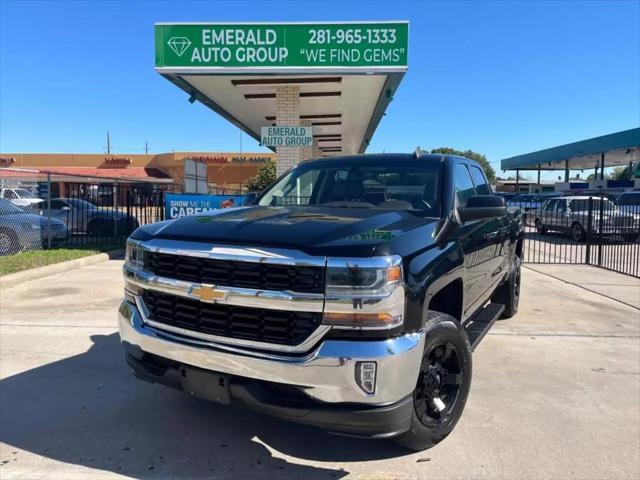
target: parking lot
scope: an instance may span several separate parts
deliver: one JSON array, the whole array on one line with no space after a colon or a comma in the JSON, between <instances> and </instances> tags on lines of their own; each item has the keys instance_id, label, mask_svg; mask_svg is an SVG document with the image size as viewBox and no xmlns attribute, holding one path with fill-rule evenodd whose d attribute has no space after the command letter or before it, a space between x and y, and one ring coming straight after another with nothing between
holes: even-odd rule
<instances>
[{"instance_id":1,"label":"parking lot","mask_svg":"<svg viewBox=\"0 0 640 480\"><path fill-rule=\"evenodd\" d=\"M640 478L640 319L640 280L587 266L532 266L524 269L521 311L515 318L497 323L475 353L473 384L466 411L452 435L434 449L411 454L389 443L334 436L303 426L285 423L245 410L222 407L134 379L124 362L116 329L116 310L122 295L121 261L111 261L4 289L0 294L0 478L111 478L119 476L142 478L383 478Z\"/></svg>"}]
</instances>

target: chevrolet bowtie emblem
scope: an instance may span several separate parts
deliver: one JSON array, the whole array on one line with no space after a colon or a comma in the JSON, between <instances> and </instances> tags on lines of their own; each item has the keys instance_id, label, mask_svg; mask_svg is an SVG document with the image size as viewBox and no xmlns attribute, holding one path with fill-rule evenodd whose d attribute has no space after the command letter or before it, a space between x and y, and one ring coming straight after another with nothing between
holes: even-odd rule
<instances>
[{"instance_id":1,"label":"chevrolet bowtie emblem","mask_svg":"<svg viewBox=\"0 0 640 480\"><path fill-rule=\"evenodd\" d=\"M198 287L191 287L189 294L198 297L201 301L208 302L214 302L217 300L221 300L226 298L229 292L225 290L219 290L209 285L202 285Z\"/></svg>"}]
</instances>

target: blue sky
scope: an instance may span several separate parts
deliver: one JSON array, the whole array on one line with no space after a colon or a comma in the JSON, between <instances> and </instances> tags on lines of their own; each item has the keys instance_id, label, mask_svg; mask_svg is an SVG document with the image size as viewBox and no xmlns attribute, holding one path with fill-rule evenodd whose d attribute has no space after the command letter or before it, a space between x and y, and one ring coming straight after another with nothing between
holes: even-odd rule
<instances>
[{"instance_id":1,"label":"blue sky","mask_svg":"<svg viewBox=\"0 0 640 480\"><path fill-rule=\"evenodd\" d=\"M368 151L411 151L418 145L424 149L445 146L482 152L497 166L500 158L640 126L640 1L534 1L362 2L274 2L156 2L148 1L68 2L0 1L0 152L100 152L105 143L106 131L110 131L115 152L141 153L147 140L152 152L177 151L237 151L240 147L240 131L200 104L189 104L185 94L154 72L153 23L161 21L249 21L410 20L409 70L376 133ZM243 134L243 150L262 151L254 140Z\"/></svg>"}]
</instances>

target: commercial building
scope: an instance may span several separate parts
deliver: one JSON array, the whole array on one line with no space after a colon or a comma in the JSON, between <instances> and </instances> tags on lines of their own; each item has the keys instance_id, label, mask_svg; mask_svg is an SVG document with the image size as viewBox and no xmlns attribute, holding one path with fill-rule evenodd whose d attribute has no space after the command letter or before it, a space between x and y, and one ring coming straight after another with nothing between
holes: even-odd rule
<instances>
[{"instance_id":1,"label":"commercial building","mask_svg":"<svg viewBox=\"0 0 640 480\"><path fill-rule=\"evenodd\" d=\"M207 182L210 192L226 193L246 190L246 182L257 173L258 166L269 161L274 161L275 155L270 153L186 152L171 152L155 154L72 154L0 153L0 182L9 183L11 178L18 178L26 176L44 178L48 174L53 174L52 192L57 196L65 196L65 184L82 182L101 183L118 183L122 184L147 182L157 185L163 185L167 190L183 191L185 160L190 159L207 165Z\"/></svg>"}]
</instances>

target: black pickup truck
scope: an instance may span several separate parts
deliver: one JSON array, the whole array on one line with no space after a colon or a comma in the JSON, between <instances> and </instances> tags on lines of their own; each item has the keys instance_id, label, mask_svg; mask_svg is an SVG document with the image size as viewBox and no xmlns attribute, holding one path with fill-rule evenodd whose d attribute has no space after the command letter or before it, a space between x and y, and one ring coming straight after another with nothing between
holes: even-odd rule
<instances>
[{"instance_id":1,"label":"black pickup truck","mask_svg":"<svg viewBox=\"0 0 640 480\"><path fill-rule=\"evenodd\" d=\"M196 396L226 404L241 405L289 420L309 424L337 433L374 438L392 438L405 447L423 450L450 434L463 411L471 383L471 352L498 317L511 318L518 309L523 228L520 210L507 210L503 198L493 195L479 164L466 158L418 153L350 156L306 161L283 175L251 205L139 227L128 240L124 269L125 297L119 311L119 329L127 361L138 378L175 387Z\"/></svg>"}]
</instances>

